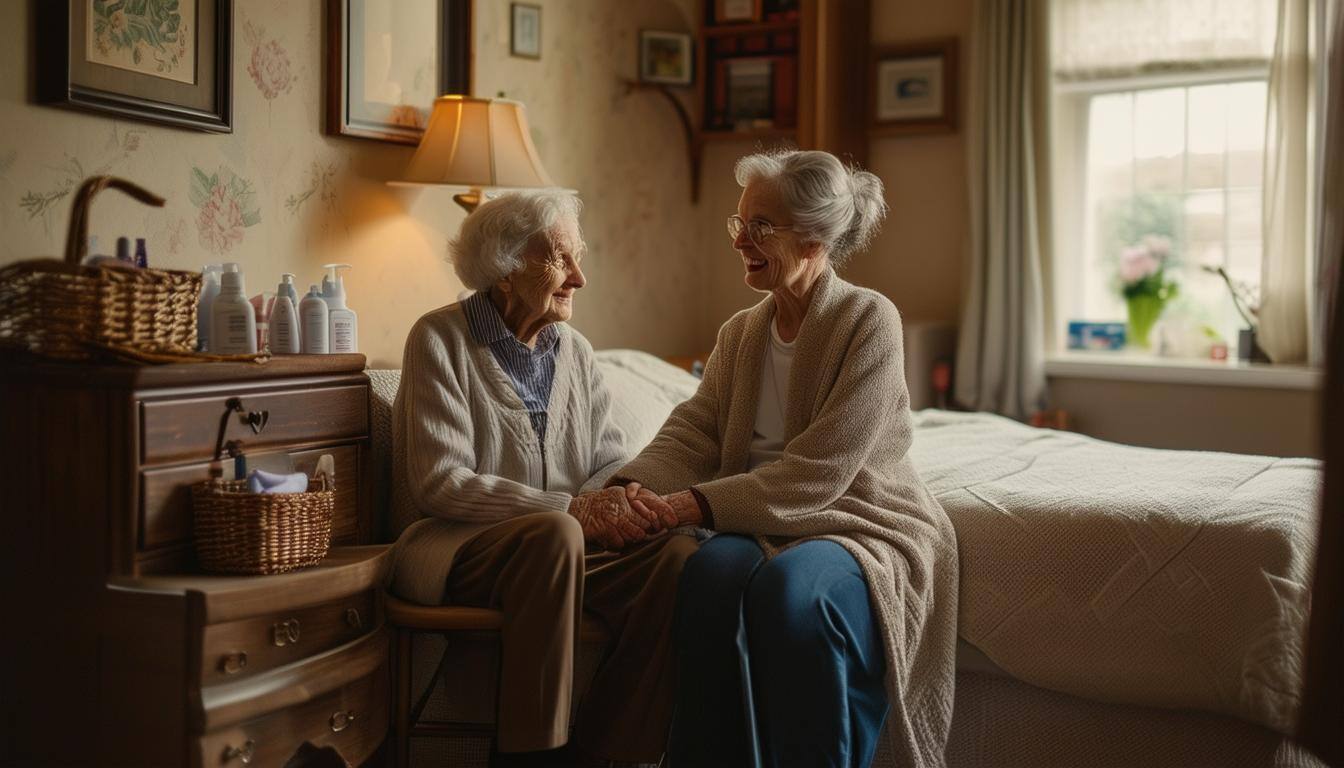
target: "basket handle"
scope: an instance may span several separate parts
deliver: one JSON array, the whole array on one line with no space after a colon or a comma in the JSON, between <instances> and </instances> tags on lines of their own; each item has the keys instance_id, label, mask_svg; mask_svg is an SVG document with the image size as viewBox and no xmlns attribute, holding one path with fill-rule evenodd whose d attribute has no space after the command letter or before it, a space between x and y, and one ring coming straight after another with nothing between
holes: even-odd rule
<instances>
[{"instance_id":1,"label":"basket handle","mask_svg":"<svg viewBox=\"0 0 1344 768\"><path fill-rule=\"evenodd\" d=\"M76 195L71 211L66 245L65 260L69 265L80 265L87 255L87 242L89 211L93 197L104 189L111 187L119 190L145 204L160 207L165 205L165 199L128 180L110 176L101 175L88 178L81 185Z\"/></svg>"}]
</instances>

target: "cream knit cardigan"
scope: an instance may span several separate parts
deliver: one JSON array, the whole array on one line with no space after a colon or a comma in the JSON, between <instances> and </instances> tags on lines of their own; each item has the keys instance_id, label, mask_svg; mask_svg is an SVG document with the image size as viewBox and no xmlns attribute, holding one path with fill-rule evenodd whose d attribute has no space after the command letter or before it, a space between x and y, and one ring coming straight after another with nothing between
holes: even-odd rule
<instances>
[{"instance_id":1,"label":"cream knit cardigan","mask_svg":"<svg viewBox=\"0 0 1344 768\"><path fill-rule=\"evenodd\" d=\"M769 553L810 538L830 539L845 547L861 566L885 640L890 708L886 729L898 765L914 767L941 766L953 708L958 563L954 531L941 506L927 490L907 455L914 435L904 374L901 322L896 308L881 294L849 284L827 269L817 284L799 334L788 388L785 457L747 472L762 364L775 307L773 296L735 315L722 327L696 395L676 408L650 445L616 474L665 494L695 487L710 505L715 531L758 535Z\"/></svg>"},{"instance_id":2,"label":"cream knit cardigan","mask_svg":"<svg viewBox=\"0 0 1344 768\"><path fill-rule=\"evenodd\" d=\"M392 523L397 539L390 589L402 598L423 604L441 604L454 555L461 545L485 529L516 516L535 513L565 513L574 494L600 488L613 470L629 457L624 434L611 418L611 397L594 362L592 348L583 335L560 323L544 453L517 391L488 348L471 337L462 305L454 304L426 314L411 329L404 349L403 370L393 408Z\"/></svg>"}]
</instances>

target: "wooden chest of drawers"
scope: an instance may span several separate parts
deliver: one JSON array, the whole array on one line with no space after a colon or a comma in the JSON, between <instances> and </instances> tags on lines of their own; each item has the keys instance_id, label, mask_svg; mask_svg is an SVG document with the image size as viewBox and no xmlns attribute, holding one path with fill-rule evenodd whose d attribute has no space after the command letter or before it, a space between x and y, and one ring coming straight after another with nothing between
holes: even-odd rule
<instances>
[{"instance_id":1,"label":"wooden chest of drawers","mask_svg":"<svg viewBox=\"0 0 1344 768\"><path fill-rule=\"evenodd\" d=\"M366 761L383 741L388 725L389 641L382 620L381 591L388 549L378 545L369 497L369 390L360 355L276 358L265 364L196 364L138 368L2 363L0 429L6 451L0 466L3 566L11 607L24 629L2 633L16 663L3 665L0 764L178 766L282 765L304 742L334 747L354 766ZM246 452L287 451L305 471L324 453L336 459L337 494L332 551L320 566L289 574L255 577L201 575L194 564L189 486L221 465L214 451L220 441Z\"/></svg>"}]
</instances>

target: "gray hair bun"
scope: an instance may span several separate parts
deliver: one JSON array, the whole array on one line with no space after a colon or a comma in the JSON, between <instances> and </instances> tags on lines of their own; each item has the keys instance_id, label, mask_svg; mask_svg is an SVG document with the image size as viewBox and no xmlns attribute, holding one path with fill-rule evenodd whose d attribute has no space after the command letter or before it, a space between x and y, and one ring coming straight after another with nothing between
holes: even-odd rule
<instances>
[{"instance_id":1,"label":"gray hair bun","mask_svg":"<svg viewBox=\"0 0 1344 768\"><path fill-rule=\"evenodd\" d=\"M740 159L735 168L736 181L743 187L756 180L774 184L791 216L794 229L807 241L823 244L833 265L840 266L852 255L868 245L889 209L883 197L883 184L875 174L846 166L837 158L828 152L791 150L752 154Z\"/></svg>"}]
</instances>

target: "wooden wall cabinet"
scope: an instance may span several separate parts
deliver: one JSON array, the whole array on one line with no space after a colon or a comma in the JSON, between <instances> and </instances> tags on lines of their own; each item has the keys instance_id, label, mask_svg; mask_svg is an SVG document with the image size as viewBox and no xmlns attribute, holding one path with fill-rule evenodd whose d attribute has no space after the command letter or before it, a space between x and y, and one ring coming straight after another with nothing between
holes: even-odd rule
<instances>
[{"instance_id":1,"label":"wooden wall cabinet","mask_svg":"<svg viewBox=\"0 0 1344 768\"><path fill-rule=\"evenodd\" d=\"M3 566L8 608L0 765L230 766L283 764L304 742L333 747L356 766L373 754L386 735L390 687L388 631L383 627L381 598L388 548L378 544L369 486L369 387L361 354L272 359L266 364L186 364L151 367L83 366L0 359L0 430L5 448L0 468L0 520L4 520ZM337 462L337 504L331 554L317 567L275 576L231 577L201 574L192 552L189 484L209 476L221 422L228 440L240 440L245 451L288 450L301 467L330 452ZM267 412L264 428L255 431L246 419L249 411ZM239 398L244 412L229 414L225 403Z\"/></svg>"}]
</instances>

